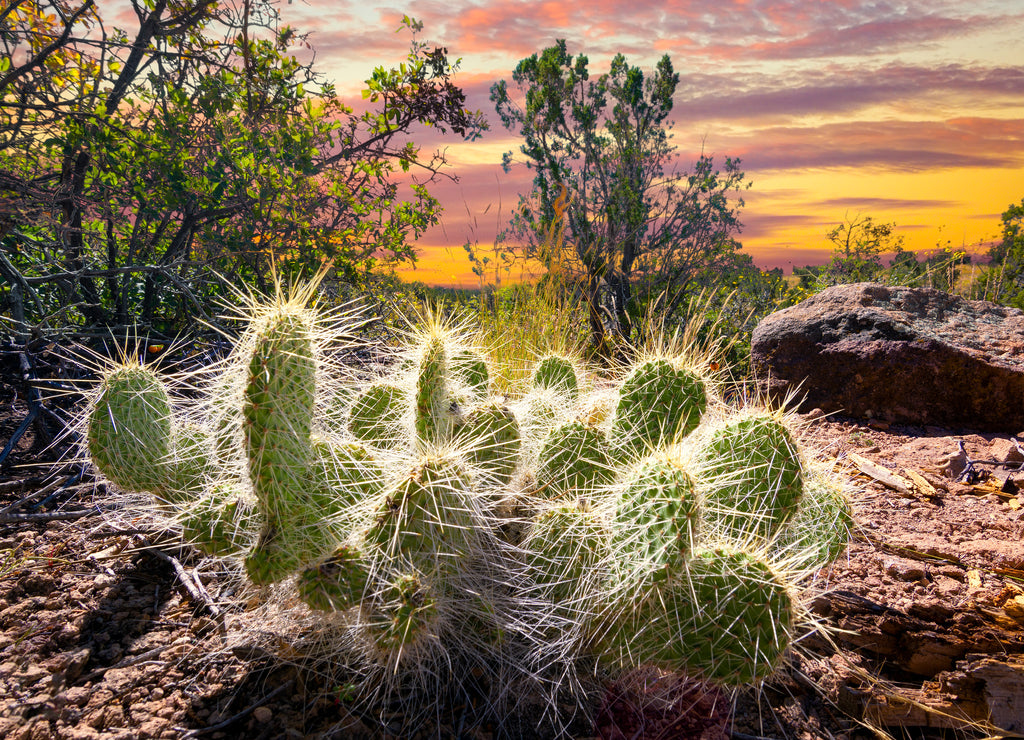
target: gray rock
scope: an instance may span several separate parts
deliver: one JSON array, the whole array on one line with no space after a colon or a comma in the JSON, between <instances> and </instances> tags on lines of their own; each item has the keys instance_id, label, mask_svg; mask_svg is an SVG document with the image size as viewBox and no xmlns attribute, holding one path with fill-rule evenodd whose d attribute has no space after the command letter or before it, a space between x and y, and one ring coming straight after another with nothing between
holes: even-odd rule
<instances>
[{"instance_id":1,"label":"gray rock","mask_svg":"<svg viewBox=\"0 0 1024 740\"><path fill-rule=\"evenodd\" d=\"M890 422L1015 432L1024 427L1024 312L982 301L971 301L939 291L862 283L832 287L798 305L769 315L755 329L752 339L752 367L763 386L777 401L792 392L804 411L819 408L860 418L875 418Z\"/></svg>"}]
</instances>

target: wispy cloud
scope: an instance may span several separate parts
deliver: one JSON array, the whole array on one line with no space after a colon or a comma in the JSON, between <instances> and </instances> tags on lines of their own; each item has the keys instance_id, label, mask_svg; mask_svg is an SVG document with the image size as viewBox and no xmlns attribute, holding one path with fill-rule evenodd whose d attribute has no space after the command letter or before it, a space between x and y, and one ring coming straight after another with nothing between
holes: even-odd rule
<instances>
[{"instance_id":1,"label":"wispy cloud","mask_svg":"<svg viewBox=\"0 0 1024 740\"><path fill-rule=\"evenodd\" d=\"M457 81L466 92L468 106L486 112L493 128L479 144L467 145L428 131L415 139L429 151L448 147L460 183L441 183L433 190L447 207L443 227L427 234L422 247L445 255L442 247L472 239L488 244L500 227L494 220L498 202L509 212L520 192L529 192L532 175L521 167L505 175L498 165L502 151L516 150L521 142L500 126L488 97L493 82L510 78L518 61L565 37L571 52L589 55L593 74L604 72L613 53L625 53L631 63L649 68L666 52L682 76L672 112L682 168L702 151L739 158L755 185L747 198L742 239L760 262L782 264L822 250L823 233L847 210L884 215L933 245L941 223L970 241L987 236L1002 210L1024 192L1024 7L1016 0L828 0L666 0L656 3L616 0L418 0L414 8L382 3L311 0L282 8L287 20L311 31L321 68L351 94L377 64L396 64L404 58L411 37L394 31L406 12L424 21L423 41L445 47L463 62Z\"/></svg>"}]
</instances>

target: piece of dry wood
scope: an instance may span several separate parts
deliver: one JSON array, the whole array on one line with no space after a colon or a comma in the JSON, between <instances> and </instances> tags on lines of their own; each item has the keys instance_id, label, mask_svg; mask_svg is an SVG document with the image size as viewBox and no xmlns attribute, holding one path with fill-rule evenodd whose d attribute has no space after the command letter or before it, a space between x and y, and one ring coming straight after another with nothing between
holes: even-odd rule
<instances>
[{"instance_id":1,"label":"piece of dry wood","mask_svg":"<svg viewBox=\"0 0 1024 740\"><path fill-rule=\"evenodd\" d=\"M214 602L206 590L198 580L198 574L190 575L176 558L158 549L150 548L148 552L170 564L174 570L178 580L186 589L193 600L204 606L209 613L216 619L222 618L222 611Z\"/></svg>"},{"instance_id":2,"label":"piece of dry wood","mask_svg":"<svg viewBox=\"0 0 1024 740\"><path fill-rule=\"evenodd\" d=\"M894 473L883 466L873 462L851 451L847 456L861 472L887 487L907 495L913 495L913 487L910 481Z\"/></svg>"},{"instance_id":3,"label":"piece of dry wood","mask_svg":"<svg viewBox=\"0 0 1024 740\"><path fill-rule=\"evenodd\" d=\"M27 513L9 513L0 515L0 524L34 523L54 521L80 519L84 517L99 513L99 510L95 508L90 509L68 510L49 512Z\"/></svg>"},{"instance_id":4,"label":"piece of dry wood","mask_svg":"<svg viewBox=\"0 0 1024 740\"><path fill-rule=\"evenodd\" d=\"M923 495L929 498L937 498L939 494L935 487L923 476L910 468L903 470L907 477L913 484L916 489Z\"/></svg>"},{"instance_id":5,"label":"piece of dry wood","mask_svg":"<svg viewBox=\"0 0 1024 740\"><path fill-rule=\"evenodd\" d=\"M956 700L940 695L935 691L927 688L919 689L905 689L899 690L899 695L874 693L868 698L863 709L863 720L879 727L916 727L966 730L974 727L987 719L988 709L985 702Z\"/></svg>"},{"instance_id":6,"label":"piece of dry wood","mask_svg":"<svg viewBox=\"0 0 1024 740\"><path fill-rule=\"evenodd\" d=\"M975 679L984 682L984 694L990 720L998 728L1005 731L1017 733L1024 732L1024 713L1022 705L1024 701L1024 656L1008 656L1004 659L985 657L969 662L963 669L966 674Z\"/></svg>"}]
</instances>

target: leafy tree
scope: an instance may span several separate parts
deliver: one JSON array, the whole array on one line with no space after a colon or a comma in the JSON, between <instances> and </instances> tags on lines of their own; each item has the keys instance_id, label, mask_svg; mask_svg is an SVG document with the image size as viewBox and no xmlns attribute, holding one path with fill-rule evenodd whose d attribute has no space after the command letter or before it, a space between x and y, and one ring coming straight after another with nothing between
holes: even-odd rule
<instances>
[{"instance_id":1,"label":"leafy tree","mask_svg":"<svg viewBox=\"0 0 1024 740\"><path fill-rule=\"evenodd\" d=\"M826 237L834 247L830 262L821 271L818 279L828 285L876 280L884 268L881 255L887 252L903 253L904 237L895 235L895 223L876 223L871 216L859 215L853 218L848 217L829 232Z\"/></svg>"},{"instance_id":2,"label":"leafy tree","mask_svg":"<svg viewBox=\"0 0 1024 740\"><path fill-rule=\"evenodd\" d=\"M562 39L554 45L519 62L511 78L520 95L513 93L504 79L491 87L491 98L505 127L524 137L520 152L535 174L533 194L522 199L512 230L526 241L529 256L540 260L550 277L581 287L589 309L592 342L600 348L606 341L605 315L612 316L611 327L624 338L639 328L637 319L658 296L668 322L684 307L688 292L734 262L742 200L730 200L731 192L740 190L745 179L738 160L727 159L723 170L717 170L711 156L702 155L689 175L672 170L675 154L668 120L679 78L666 54L649 76L617 54L606 74L591 78L586 55L570 56ZM512 164L513 154L505 154L506 169Z\"/></svg>"},{"instance_id":3,"label":"leafy tree","mask_svg":"<svg viewBox=\"0 0 1024 740\"><path fill-rule=\"evenodd\" d=\"M127 30L107 27L93 0L7 0L0 9L0 98L0 273L18 290L25 321L39 331L59 323L106 326L135 323L167 332L178 331L198 315L206 320L225 283L265 285L274 260L279 271L316 267L329 258L339 279L356 284L383 264L415 258L409 241L437 220L440 206L425 187L446 165L440 154L423 158L408 133L421 123L468 137L479 133L483 119L465 108L464 94L451 82L455 69L443 48L430 49L415 40L405 63L397 69L376 68L366 83L367 110L360 114L344 104L311 65L298 62L288 51L308 40L281 22L273 0L130 0L138 24Z\"/></svg>"},{"instance_id":4,"label":"leafy tree","mask_svg":"<svg viewBox=\"0 0 1024 740\"><path fill-rule=\"evenodd\" d=\"M1001 303L1019 308L1024 308L1024 197L1019 204L1010 204L1001 217L1002 224L1000 240L990 248L989 253L993 267L986 275L985 295L991 299Z\"/></svg>"}]
</instances>

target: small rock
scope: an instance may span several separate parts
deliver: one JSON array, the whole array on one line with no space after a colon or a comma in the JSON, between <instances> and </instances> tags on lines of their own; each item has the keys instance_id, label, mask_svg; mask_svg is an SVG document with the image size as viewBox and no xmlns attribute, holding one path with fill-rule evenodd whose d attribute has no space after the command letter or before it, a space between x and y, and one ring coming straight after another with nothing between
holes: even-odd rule
<instances>
[{"instance_id":1,"label":"small rock","mask_svg":"<svg viewBox=\"0 0 1024 740\"><path fill-rule=\"evenodd\" d=\"M264 724L268 723L272 719L273 713L271 709L265 706L261 706L253 710L253 716L258 723Z\"/></svg>"},{"instance_id":2,"label":"small rock","mask_svg":"<svg viewBox=\"0 0 1024 740\"><path fill-rule=\"evenodd\" d=\"M906 581L919 581L924 579L926 575L925 569L918 563L914 561L900 558L887 558L883 564L883 571L890 576L899 580Z\"/></svg>"},{"instance_id":3,"label":"small rock","mask_svg":"<svg viewBox=\"0 0 1024 740\"><path fill-rule=\"evenodd\" d=\"M91 657L91 651L88 647L76 652L69 657L65 672L65 678L68 683L72 682L80 676Z\"/></svg>"},{"instance_id":4,"label":"small rock","mask_svg":"<svg viewBox=\"0 0 1024 740\"><path fill-rule=\"evenodd\" d=\"M992 441L990 448L992 459L1002 463L1015 463L1024 462L1024 456L1013 440L1001 438L997 438Z\"/></svg>"},{"instance_id":5,"label":"small rock","mask_svg":"<svg viewBox=\"0 0 1024 740\"><path fill-rule=\"evenodd\" d=\"M949 454L938 461L938 466L942 473L945 477L953 480L957 479L967 466L967 456L966 452L958 451Z\"/></svg>"},{"instance_id":6,"label":"small rock","mask_svg":"<svg viewBox=\"0 0 1024 740\"><path fill-rule=\"evenodd\" d=\"M28 686L45 677L50 676L50 672L38 666L28 666L21 674L17 676L17 679L22 686Z\"/></svg>"}]
</instances>

